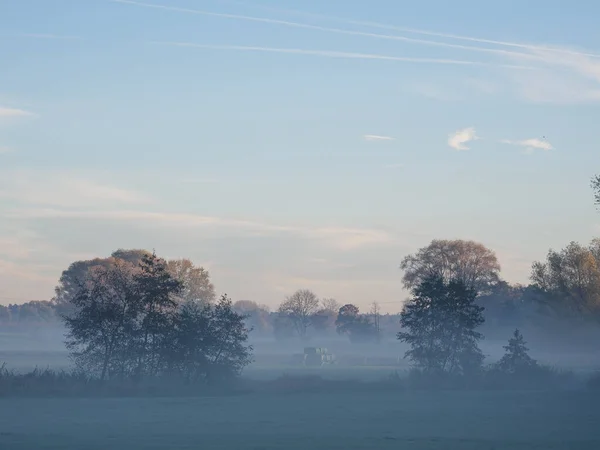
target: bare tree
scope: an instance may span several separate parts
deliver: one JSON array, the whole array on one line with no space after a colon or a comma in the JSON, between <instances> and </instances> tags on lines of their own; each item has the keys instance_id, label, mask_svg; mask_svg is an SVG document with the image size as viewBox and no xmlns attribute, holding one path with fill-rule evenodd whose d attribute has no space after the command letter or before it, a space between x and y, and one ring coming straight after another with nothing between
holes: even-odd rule
<instances>
[{"instance_id":1,"label":"bare tree","mask_svg":"<svg viewBox=\"0 0 600 450\"><path fill-rule=\"evenodd\" d=\"M488 292L499 280L500 265L494 252L483 245L474 241L454 240L433 240L429 245L418 250L416 254L406 256L401 263L400 268L404 270L403 283L405 288L412 289L419 285L426 279L433 277L440 277L446 282L453 280L461 281L468 289L473 289L479 294Z\"/></svg>"},{"instance_id":2,"label":"bare tree","mask_svg":"<svg viewBox=\"0 0 600 450\"><path fill-rule=\"evenodd\" d=\"M372 303L370 312L373 318L373 324L375 328L378 338L380 338L381 334L381 327L380 323L381 313L381 308L378 302L376 302L376 301Z\"/></svg>"},{"instance_id":3,"label":"bare tree","mask_svg":"<svg viewBox=\"0 0 600 450\"><path fill-rule=\"evenodd\" d=\"M311 316L317 312L319 307L319 300L315 294L311 291L306 289L302 289L295 292L292 296L288 297L279 307L279 314L288 318L291 322L297 334L302 338L306 337L307 331L311 324Z\"/></svg>"},{"instance_id":4,"label":"bare tree","mask_svg":"<svg viewBox=\"0 0 600 450\"><path fill-rule=\"evenodd\" d=\"M322 305L321 309L325 311L329 311L337 313L339 310L341 306L339 302L333 298L323 298L321 301L321 305Z\"/></svg>"},{"instance_id":5,"label":"bare tree","mask_svg":"<svg viewBox=\"0 0 600 450\"><path fill-rule=\"evenodd\" d=\"M182 284L183 288L177 300L184 303L191 302L197 302L207 304L212 304L215 300L215 294L214 287L210 280L210 276L208 271L202 267L197 267L188 259L179 259L177 260L169 260L167 264L167 269L171 276L178 280Z\"/></svg>"}]
</instances>

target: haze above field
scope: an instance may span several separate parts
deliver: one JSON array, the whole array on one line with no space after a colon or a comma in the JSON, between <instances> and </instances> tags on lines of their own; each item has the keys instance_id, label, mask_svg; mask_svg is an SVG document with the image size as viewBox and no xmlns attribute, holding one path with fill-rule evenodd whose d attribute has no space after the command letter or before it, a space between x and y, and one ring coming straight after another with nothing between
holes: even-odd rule
<instances>
[{"instance_id":1,"label":"haze above field","mask_svg":"<svg viewBox=\"0 0 600 450\"><path fill-rule=\"evenodd\" d=\"M599 231L589 189L591 171L600 165L598 118L600 33L595 22L600 6L592 2L566 4L548 1L485 3L472 1L370 2L267 1L253 2L184 0L167 2L24 0L0 4L0 304L50 298L62 270L75 260L109 255L116 247L153 249L166 258L187 257L209 269L217 290L237 299L249 299L275 307L284 297L300 287L366 308L376 298L384 310L397 311L406 294L401 290L399 261L434 238L461 238L478 240L497 252L505 280L527 282L532 261L544 258L548 248L561 248L572 240L587 242Z\"/></svg>"}]
</instances>

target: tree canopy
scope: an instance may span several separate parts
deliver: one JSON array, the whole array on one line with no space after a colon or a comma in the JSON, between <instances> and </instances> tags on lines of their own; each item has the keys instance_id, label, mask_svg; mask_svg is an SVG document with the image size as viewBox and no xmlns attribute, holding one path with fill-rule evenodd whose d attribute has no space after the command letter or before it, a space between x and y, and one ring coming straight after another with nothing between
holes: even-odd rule
<instances>
[{"instance_id":1,"label":"tree canopy","mask_svg":"<svg viewBox=\"0 0 600 450\"><path fill-rule=\"evenodd\" d=\"M408 344L410 348L405 355L414 365L428 373L467 373L478 369L482 365L483 357L477 343L483 336L476 330L484 321L483 308L475 304L476 295L475 290L467 286L460 280L445 281L440 275L430 275L412 290L412 296L404 306L400 321L403 329L397 336L399 340Z\"/></svg>"},{"instance_id":2,"label":"tree canopy","mask_svg":"<svg viewBox=\"0 0 600 450\"><path fill-rule=\"evenodd\" d=\"M451 280L461 281L467 288L474 289L476 293L487 293L499 280L500 265L494 252L487 248L483 244L472 241L458 240L433 240L429 245L420 249L414 254L406 256L402 261L400 267L404 272L402 281L406 289L412 289L420 284L426 279L435 276L440 277L447 282Z\"/></svg>"}]
</instances>

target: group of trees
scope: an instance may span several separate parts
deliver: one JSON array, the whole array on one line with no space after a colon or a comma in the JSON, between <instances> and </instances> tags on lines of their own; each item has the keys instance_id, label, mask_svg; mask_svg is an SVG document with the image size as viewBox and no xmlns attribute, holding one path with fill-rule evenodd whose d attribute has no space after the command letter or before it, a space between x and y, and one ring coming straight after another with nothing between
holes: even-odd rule
<instances>
[{"instance_id":1,"label":"group of trees","mask_svg":"<svg viewBox=\"0 0 600 450\"><path fill-rule=\"evenodd\" d=\"M246 344L249 331L244 322L245 317L234 310L231 300L225 294L215 304L213 288L203 270L197 270L187 261L171 263L147 252L134 251L124 252L116 252L108 259L76 263L63 273L55 302L62 311L67 331L67 346L76 365L80 370L101 380L118 379L140 380L161 377L177 377L189 382L220 379L238 374L242 368L250 362L252 348Z\"/></svg>"},{"instance_id":2,"label":"group of trees","mask_svg":"<svg viewBox=\"0 0 600 450\"><path fill-rule=\"evenodd\" d=\"M278 308L275 319L275 335L281 339L296 337L307 339L311 331L320 335L331 333L334 329L337 334L347 336L351 342L378 342L381 337L381 321L379 305L375 302L369 314L361 314L358 307L352 304L340 305L335 299L327 298L320 300L314 292L306 289L301 289L285 299Z\"/></svg>"},{"instance_id":3,"label":"group of trees","mask_svg":"<svg viewBox=\"0 0 600 450\"><path fill-rule=\"evenodd\" d=\"M402 261L401 268L405 270L403 281L405 286L411 290L412 296L404 305L400 319L402 330L396 335L399 340L410 345L406 355L416 367L427 373L468 375L482 371L484 357L478 345L483 336L478 330L485 321L483 302L491 305L496 314L506 308L506 303L512 303L512 313L519 309L518 302L535 304L540 315L553 315L564 320L576 320L597 326L600 318L600 240L595 239L587 248L573 241L561 251L550 250L545 262L533 262L530 287L511 286L499 278L500 267L494 254L479 243L460 241L435 241ZM528 354L523 336L518 327L505 348L506 354L492 367L493 371L513 374L540 373L538 364ZM596 203L600 206L600 176L592 180ZM505 306L497 305L504 296Z\"/></svg>"}]
</instances>

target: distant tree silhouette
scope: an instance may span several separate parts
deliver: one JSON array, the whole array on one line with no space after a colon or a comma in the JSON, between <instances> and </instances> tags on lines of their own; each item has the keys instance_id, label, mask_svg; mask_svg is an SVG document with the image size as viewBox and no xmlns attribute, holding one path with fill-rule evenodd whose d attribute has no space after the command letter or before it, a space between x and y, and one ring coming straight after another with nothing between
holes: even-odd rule
<instances>
[{"instance_id":1,"label":"distant tree silhouette","mask_svg":"<svg viewBox=\"0 0 600 450\"><path fill-rule=\"evenodd\" d=\"M361 315L358 307L352 304L348 304L341 307L339 311L338 316L335 323L337 332L348 336L351 342L361 342L376 341L378 338L378 334L377 329L374 323L370 321L368 317Z\"/></svg>"},{"instance_id":2,"label":"distant tree silhouette","mask_svg":"<svg viewBox=\"0 0 600 450\"><path fill-rule=\"evenodd\" d=\"M478 342L483 336L475 329L484 322L483 308L475 304L476 294L475 290L469 288L461 281L454 280L447 282L440 276L433 275L426 278L413 289L412 298L404 305L400 321L402 329L397 336L399 340L408 344L410 348L405 355L419 368L427 372L452 373L464 374L479 369L483 361L483 355L478 346Z\"/></svg>"},{"instance_id":3,"label":"distant tree silhouette","mask_svg":"<svg viewBox=\"0 0 600 450\"><path fill-rule=\"evenodd\" d=\"M503 372L511 374L517 374L526 373L537 367L537 362L529 356L527 347L522 334L517 328L514 332L513 337L508 341L508 345L503 347L506 351L505 355L496 363L496 368Z\"/></svg>"},{"instance_id":4,"label":"distant tree silhouette","mask_svg":"<svg viewBox=\"0 0 600 450\"><path fill-rule=\"evenodd\" d=\"M279 314L288 319L299 337L304 338L307 336L307 331L311 324L311 318L317 311L319 307L319 298L311 291L306 289L302 289L297 291L283 302L279 308Z\"/></svg>"}]
</instances>

